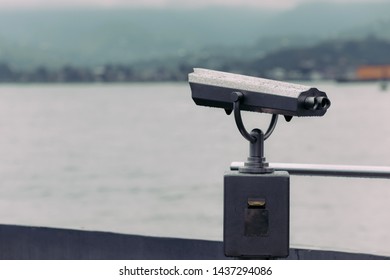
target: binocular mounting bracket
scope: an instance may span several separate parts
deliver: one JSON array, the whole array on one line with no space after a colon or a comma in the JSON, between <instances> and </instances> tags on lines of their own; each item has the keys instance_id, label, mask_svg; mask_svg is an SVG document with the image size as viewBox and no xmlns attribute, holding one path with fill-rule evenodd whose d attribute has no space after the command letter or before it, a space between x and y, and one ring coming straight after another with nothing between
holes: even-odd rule
<instances>
[{"instance_id":1,"label":"binocular mounting bracket","mask_svg":"<svg viewBox=\"0 0 390 280\"><path fill-rule=\"evenodd\" d=\"M233 109L235 121L238 129L243 137L250 142L250 147L249 156L243 166L238 168L240 173L271 173L275 170L270 167L264 156L264 141L271 135L275 128L277 123L278 118L278 114L273 114L270 124L265 134L259 129L254 129L249 133L246 129L243 123L241 115L240 104L244 97L244 94L241 92L232 92L231 97L233 104Z\"/></svg>"}]
</instances>

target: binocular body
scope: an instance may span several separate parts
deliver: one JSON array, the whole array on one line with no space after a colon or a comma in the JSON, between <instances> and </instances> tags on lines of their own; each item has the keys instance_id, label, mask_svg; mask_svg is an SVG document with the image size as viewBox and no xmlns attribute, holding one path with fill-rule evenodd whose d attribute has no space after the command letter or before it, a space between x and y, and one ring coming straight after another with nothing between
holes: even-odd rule
<instances>
[{"instance_id":1,"label":"binocular body","mask_svg":"<svg viewBox=\"0 0 390 280\"><path fill-rule=\"evenodd\" d=\"M223 72L205 69L195 68L193 73L189 73L189 81L192 93L192 98L197 105L221 108L228 110L232 110L231 92L241 92L244 96L240 109L242 110L267 113L276 114L292 117L293 116L323 116L330 105L330 101L325 92L320 91L316 88L312 88L307 86L242 75Z\"/></svg>"}]
</instances>

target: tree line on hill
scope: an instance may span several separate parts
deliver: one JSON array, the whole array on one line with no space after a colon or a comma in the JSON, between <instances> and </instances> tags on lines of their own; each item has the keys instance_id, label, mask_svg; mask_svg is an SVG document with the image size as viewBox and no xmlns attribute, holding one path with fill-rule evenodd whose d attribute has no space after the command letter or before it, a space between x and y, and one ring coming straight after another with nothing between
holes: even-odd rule
<instances>
[{"instance_id":1,"label":"tree line on hill","mask_svg":"<svg viewBox=\"0 0 390 280\"><path fill-rule=\"evenodd\" d=\"M17 83L47 83L134 82L185 81L194 67L198 67L275 79L286 80L338 79L351 72L361 65L373 65L390 64L390 42L384 39L379 39L375 37L366 37L365 39L353 40L341 40L325 41L314 46L291 48L271 52L264 56L258 56L254 54L237 51L233 53L241 55L230 55L229 52L222 53L215 49L194 53L179 57L171 57L152 61L129 64L107 64L97 67L83 67L68 65L54 69L45 66L41 66L31 69L16 68L5 61L0 62L0 82Z\"/></svg>"}]
</instances>

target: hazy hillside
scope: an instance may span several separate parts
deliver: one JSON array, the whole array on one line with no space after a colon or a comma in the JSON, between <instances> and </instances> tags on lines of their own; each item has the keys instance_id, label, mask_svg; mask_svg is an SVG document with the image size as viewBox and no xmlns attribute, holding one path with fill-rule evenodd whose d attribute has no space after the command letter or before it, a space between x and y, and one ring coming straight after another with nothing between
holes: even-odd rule
<instances>
[{"instance_id":1,"label":"hazy hillside","mask_svg":"<svg viewBox=\"0 0 390 280\"><path fill-rule=\"evenodd\" d=\"M189 51L198 50L202 47L209 45L220 45L235 46L250 43L254 41L253 35L257 33L256 29L265 22L269 15L260 11L241 9L239 13L232 9L224 9L220 11L215 9L197 10L68 10L60 11L56 10L12 12L0 12L0 43L5 44L5 49L15 60L18 56L12 54L15 49L18 53L29 52L45 63L61 63L68 62L81 65L91 65L109 62L129 62L137 60L151 59L167 55L184 55ZM35 64L37 60L32 58L31 62Z\"/></svg>"},{"instance_id":2,"label":"hazy hillside","mask_svg":"<svg viewBox=\"0 0 390 280\"><path fill-rule=\"evenodd\" d=\"M352 32L355 31L360 31L353 28L360 28L385 19L390 19L390 3L378 3L374 2L370 4L364 3L311 3L303 4L294 9L279 14L270 20L268 24L272 27L269 31L270 34L277 35L301 35L324 36L337 36L344 31L348 30ZM266 34L265 30L262 31Z\"/></svg>"},{"instance_id":3,"label":"hazy hillside","mask_svg":"<svg viewBox=\"0 0 390 280\"><path fill-rule=\"evenodd\" d=\"M236 57L241 59L264 56L268 52L283 48L311 46L327 38L350 37L364 37L370 34L390 38L390 4L379 3L367 4L317 4L303 5L288 11L283 11L236 8L213 8L194 10L185 9L169 10L165 9L119 10L112 9L68 10L48 10L0 11L0 61L8 64L15 68L27 68L42 65L46 67L60 67L66 64L77 66L95 66L109 63L116 64L133 63L137 61L150 61L170 57L178 59L187 57L208 59L211 55L214 59L219 55Z\"/></svg>"}]
</instances>

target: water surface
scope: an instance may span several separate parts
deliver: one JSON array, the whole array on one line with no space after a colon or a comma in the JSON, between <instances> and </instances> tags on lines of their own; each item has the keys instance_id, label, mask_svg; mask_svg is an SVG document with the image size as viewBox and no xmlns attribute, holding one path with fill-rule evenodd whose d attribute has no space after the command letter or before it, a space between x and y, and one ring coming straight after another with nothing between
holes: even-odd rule
<instances>
[{"instance_id":1,"label":"water surface","mask_svg":"<svg viewBox=\"0 0 390 280\"><path fill-rule=\"evenodd\" d=\"M70 85L0 85L0 223L97 230L146 235L222 240L223 175L232 161L243 161L247 158L248 144L238 132L232 116L227 116L223 110L196 106L191 99L189 86L183 82L162 84ZM295 118L288 124L281 117L273 135L266 141L265 152L268 161L275 162L374 165L390 165L390 92L380 91L378 84L346 84L320 83L314 85L326 92L333 103L327 114L320 118ZM390 254L390 181L383 180L310 177L291 177L291 246L316 247L359 252ZM268 114L244 113L243 118L248 129L257 127L265 129L270 119Z\"/></svg>"}]
</instances>

